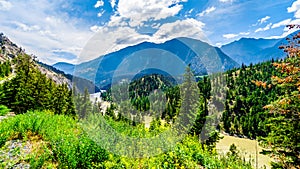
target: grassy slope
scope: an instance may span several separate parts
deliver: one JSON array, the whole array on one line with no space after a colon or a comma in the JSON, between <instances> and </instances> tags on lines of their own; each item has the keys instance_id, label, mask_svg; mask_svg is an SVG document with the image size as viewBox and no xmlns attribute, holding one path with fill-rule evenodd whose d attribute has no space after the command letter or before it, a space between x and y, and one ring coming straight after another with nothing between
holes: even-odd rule
<instances>
[{"instance_id":1,"label":"grassy slope","mask_svg":"<svg viewBox=\"0 0 300 169\"><path fill-rule=\"evenodd\" d=\"M24 159L27 164L28 162L32 168L57 168L63 168L177 168L181 167L186 168L198 168L203 166L205 168L240 168L242 169L251 168L249 164L244 163L240 160L237 160L236 157L227 156L219 157L214 152L210 152L202 149L197 139L191 136L189 136L180 143L178 143L172 152L168 152L157 156L143 159L132 159L118 156L108 153L96 144L85 135L77 121L68 116L58 115L54 115L50 112L30 112L25 114L16 116L2 121L0 127L0 149L5 146L9 140L16 140L31 141L37 137L39 141L37 141L46 143L39 152L34 152ZM128 134L127 126L121 122L116 122L115 127L121 128L121 133ZM140 130L139 126L136 130ZM0 165L0 168L5 167Z\"/></svg>"}]
</instances>

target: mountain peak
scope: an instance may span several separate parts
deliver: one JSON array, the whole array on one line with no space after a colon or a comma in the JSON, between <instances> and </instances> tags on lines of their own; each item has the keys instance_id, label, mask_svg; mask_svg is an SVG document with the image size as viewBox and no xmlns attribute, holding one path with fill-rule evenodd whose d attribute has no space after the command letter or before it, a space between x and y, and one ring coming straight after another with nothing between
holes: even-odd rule
<instances>
[{"instance_id":1,"label":"mountain peak","mask_svg":"<svg viewBox=\"0 0 300 169\"><path fill-rule=\"evenodd\" d=\"M292 36L300 32L300 30L298 30L286 36L287 37L277 39L277 38L272 39L258 38L242 38L238 40L225 45L221 46L222 51L235 60L240 64L244 63L244 64L248 65L251 63L255 64L260 62L267 61L272 59L277 59L282 58L286 56L284 52L277 48L281 45L287 43L287 38L292 38Z\"/></svg>"},{"instance_id":2,"label":"mountain peak","mask_svg":"<svg viewBox=\"0 0 300 169\"><path fill-rule=\"evenodd\" d=\"M196 75L204 75L208 73L202 59L217 54L220 59L223 68L226 70L239 66L239 65L219 49L218 50L214 47L205 42L196 39L179 37L159 44L149 42L145 42L132 46L127 47L122 49L99 57L93 60L76 65L76 76L85 78L91 81L95 81L96 85L104 89L112 83L112 79L115 74L115 72L122 63L132 56L137 58L145 56L147 58L149 56L153 56L149 62L154 65L160 65L160 69L165 70L172 70L174 74L181 74L178 69L172 69L169 64L176 63L176 61L167 59L171 57L176 57L184 65L190 65ZM135 70L139 65L143 65L145 64L143 59L137 59L131 64L126 63L126 70ZM69 66L65 64L56 64L55 67L65 72L71 72L74 70L74 66ZM210 66L210 73L214 71L218 72L221 70L215 70L220 67ZM117 78L128 78L126 73ZM163 62L167 64L160 64Z\"/></svg>"}]
</instances>

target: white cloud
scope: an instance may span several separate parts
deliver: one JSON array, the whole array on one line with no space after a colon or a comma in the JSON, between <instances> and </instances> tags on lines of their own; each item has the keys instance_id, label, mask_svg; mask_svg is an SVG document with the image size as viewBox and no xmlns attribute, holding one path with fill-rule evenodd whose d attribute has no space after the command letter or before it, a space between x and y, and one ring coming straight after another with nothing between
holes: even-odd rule
<instances>
[{"instance_id":1,"label":"white cloud","mask_svg":"<svg viewBox=\"0 0 300 169\"><path fill-rule=\"evenodd\" d=\"M281 34L283 35L275 36L266 37L266 39L279 39L287 37L287 36L296 31L298 30L295 29L289 29L287 30L283 30L285 31Z\"/></svg>"},{"instance_id":2,"label":"white cloud","mask_svg":"<svg viewBox=\"0 0 300 169\"><path fill-rule=\"evenodd\" d=\"M55 50L63 50L78 56L85 43L91 36L93 32L78 27L78 21L70 18L57 12L57 9L61 7L61 0L54 1L46 0L42 1L28 0L26 3L19 3L15 6L13 6L13 10L1 12L0 17L1 22L0 23L1 30L7 37L26 50L30 54L37 55L39 60L50 64L63 60L64 59L51 51ZM30 15L28 15L28 9L30 6ZM70 62L75 62L75 60L70 60ZM10 1L14 4L14 0Z\"/></svg>"},{"instance_id":3,"label":"white cloud","mask_svg":"<svg viewBox=\"0 0 300 169\"><path fill-rule=\"evenodd\" d=\"M121 17L116 15L112 15L110 18L110 20L107 24L108 27L123 26L121 27L125 26L129 26L129 24L125 21L126 19L125 17Z\"/></svg>"},{"instance_id":4,"label":"white cloud","mask_svg":"<svg viewBox=\"0 0 300 169\"><path fill-rule=\"evenodd\" d=\"M264 17L260 19L257 20L257 23L252 25L253 26L261 25L266 22L272 17L268 16L265 16L267 17Z\"/></svg>"},{"instance_id":5,"label":"white cloud","mask_svg":"<svg viewBox=\"0 0 300 169\"><path fill-rule=\"evenodd\" d=\"M250 32L241 32L240 35L250 35Z\"/></svg>"},{"instance_id":6,"label":"white cloud","mask_svg":"<svg viewBox=\"0 0 300 169\"><path fill-rule=\"evenodd\" d=\"M145 1L141 0L119 0L118 4L117 13L118 15L113 16L111 19L112 21L117 20L121 20L125 19L129 21L129 25L133 27L139 26L143 24L143 22L151 20L155 21L163 19L177 15L182 9L183 7L184 6L178 3L182 2L186 2L186 0L149 0ZM111 23L108 24L112 25ZM117 26L119 25L114 25Z\"/></svg>"},{"instance_id":7,"label":"white cloud","mask_svg":"<svg viewBox=\"0 0 300 169\"><path fill-rule=\"evenodd\" d=\"M104 4L103 0L98 0L94 6L96 8L102 7Z\"/></svg>"},{"instance_id":8,"label":"white cloud","mask_svg":"<svg viewBox=\"0 0 300 169\"><path fill-rule=\"evenodd\" d=\"M265 16L267 17L262 18L258 21L261 25L262 24L268 21L271 17L269 16Z\"/></svg>"},{"instance_id":9,"label":"white cloud","mask_svg":"<svg viewBox=\"0 0 300 169\"><path fill-rule=\"evenodd\" d=\"M189 11L188 12L190 15L194 10L194 8Z\"/></svg>"},{"instance_id":10,"label":"white cloud","mask_svg":"<svg viewBox=\"0 0 300 169\"><path fill-rule=\"evenodd\" d=\"M96 15L99 17L101 17L104 13L105 11L104 10L100 12Z\"/></svg>"},{"instance_id":11,"label":"white cloud","mask_svg":"<svg viewBox=\"0 0 300 169\"><path fill-rule=\"evenodd\" d=\"M80 20L72 19L67 16L57 12L62 5L63 0L52 1L52 0L37 1L33 0L29 0L25 3L21 3L17 6L13 6L14 10L6 12L0 15L0 26L2 31L13 41L26 49L27 53L37 55L39 60L50 64L61 61L66 61L66 59L54 53L54 51L62 51L73 54L79 57L80 53L86 53L81 51L86 43L89 41L93 49L85 48L91 55L81 57L79 61L86 61L100 56L107 53L114 51L146 41L158 43L163 42L178 37L187 37L206 40L202 29L206 24L194 19L179 20L175 21L171 20L167 23L164 23L159 20L171 17L175 17L183 7L181 3L188 0L151 0L147 1L133 0L128 1L124 0L114 1L109 1L113 4L118 5L115 9L116 13L111 17L109 22L103 26L92 26L88 31L79 24ZM139 33L137 29L150 20L150 24L155 28L153 35ZM89 39L95 33L97 34L90 42ZM75 58L67 62L76 63ZM28 9L29 5L31 10L28 16ZM92 45L98 44L97 47ZM18 18L17 20L12 18Z\"/></svg>"},{"instance_id":12,"label":"white cloud","mask_svg":"<svg viewBox=\"0 0 300 169\"><path fill-rule=\"evenodd\" d=\"M299 25L300 23L300 0L295 0L297 1L293 2L292 6L287 8L288 13L294 13L294 15L295 19L291 20L290 21L290 22L288 22L289 20L288 19L281 22L276 25L276 26L280 26L284 24L286 25L290 24L294 24ZM286 27L284 28L284 32L282 36L293 30L300 30L298 29L291 29L291 30Z\"/></svg>"},{"instance_id":13,"label":"white cloud","mask_svg":"<svg viewBox=\"0 0 300 169\"><path fill-rule=\"evenodd\" d=\"M116 0L111 0L110 3L112 8L114 8L117 4L116 5Z\"/></svg>"},{"instance_id":14,"label":"white cloud","mask_svg":"<svg viewBox=\"0 0 300 169\"><path fill-rule=\"evenodd\" d=\"M292 20L291 19L288 19L281 21L277 23L273 24L271 28L273 29L276 28L283 26L285 26L291 23Z\"/></svg>"},{"instance_id":15,"label":"white cloud","mask_svg":"<svg viewBox=\"0 0 300 169\"><path fill-rule=\"evenodd\" d=\"M100 27L96 25L95 25L91 27L90 26L90 30L95 33L99 31L99 29L100 31L102 27Z\"/></svg>"},{"instance_id":16,"label":"white cloud","mask_svg":"<svg viewBox=\"0 0 300 169\"><path fill-rule=\"evenodd\" d=\"M223 3L233 2L235 0L218 0Z\"/></svg>"},{"instance_id":17,"label":"white cloud","mask_svg":"<svg viewBox=\"0 0 300 169\"><path fill-rule=\"evenodd\" d=\"M4 0L0 0L0 11L7 11L11 9L12 7L12 3L8 1Z\"/></svg>"},{"instance_id":18,"label":"white cloud","mask_svg":"<svg viewBox=\"0 0 300 169\"><path fill-rule=\"evenodd\" d=\"M135 45L145 41L156 43L162 43L171 39L179 37L187 37L201 40L206 41L206 39L202 29L205 25L205 24L192 18L184 20L178 20L172 23L158 24L153 24L159 29L152 35L146 35L138 33L135 29L127 26L121 27L110 27L104 26L100 27L98 26L94 26L90 28L93 31L98 33L89 41L89 43L82 53L80 62L85 61L96 58L102 55L125 48L125 47Z\"/></svg>"},{"instance_id":19,"label":"white cloud","mask_svg":"<svg viewBox=\"0 0 300 169\"><path fill-rule=\"evenodd\" d=\"M217 9L213 6L211 7L210 7L205 10L199 14L197 15L202 16L207 15L212 12L216 10Z\"/></svg>"},{"instance_id":20,"label":"white cloud","mask_svg":"<svg viewBox=\"0 0 300 169\"><path fill-rule=\"evenodd\" d=\"M239 34L224 34L223 37L227 39L231 39L239 36Z\"/></svg>"},{"instance_id":21,"label":"white cloud","mask_svg":"<svg viewBox=\"0 0 300 169\"><path fill-rule=\"evenodd\" d=\"M24 32L29 31L36 31L41 29L40 26L36 25L31 25L33 26L27 25L26 24L16 21L14 22L13 22L17 27L18 28L24 31Z\"/></svg>"},{"instance_id":22,"label":"white cloud","mask_svg":"<svg viewBox=\"0 0 300 169\"><path fill-rule=\"evenodd\" d=\"M293 2L292 6L287 8L288 13L293 13L294 11L295 15L294 13L295 18L300 18L300 0L295 0L297 1Z\"/></svg>"},{"instance_id":23,"label":"white cloud","mask_svg":"<svg viewBox=\"0 0 300 169\"><path fill-rule=\"evenodd\" d=\"M269 30L271 28L272 24L273 23L269 23L266 27L262 28L259 28L255 30L255 33Z\"/></svg>"},{"instance_id":24,"label":"white cloud","mask_svg":"<svg viewBox=\"0 0 300 169\"><path fill-rule=\"evenodd\" d=\"M88 43L82 52L80 56L80 58L79 62L87 61L108 53L119 50L128 46L137 44L146 40L150 40L150 36L146 35L141 35L138 33L133 29L129 27L119 27L111 28L98 26L94 26L90 29L96 32L97 32L88 42Z\"/></svg>"},{"instance_id":25,"label":"white cloud","mask_svg":"<svg viewBox=\"0 0 300 169\"><path fill-rule=\"evenodd\" d=\"M178 20L175 15L179 13L183 7L180 3L183 2L187 2L187 0L150 0L146 1L136 0L119 0L115 14L110 17L110 21L103 26L97 26L97 25L90 27L90 31L96 32L96 36L93 37L89 43L88 47L82 53L83 55L79 58L83 58L80 62L92 59L111 52L119 50L126 47L138 44L145 41L156 43L161 43L179 37L188 37L205 41L205 36L202 30L205 24L194 19ZM150 26L155 30L150 34L143 34L138 32L138 30L142 29L146 26ZM168 22L161 22L161 19L165 19L169 17L175 18L175 20L168 20ZM111 3L116 4L111 1Z\"/></svg>"},{"instance_id":26,"label":"white cloud","mask_svg":"<svg viewBox=\"0 0 300 169\"><path fill-rule=\"evenodd\" d=\"M237 34L224 34L223 37L227 39L232 39L237 37L241 35L244 36L248 35L251 33L249 32L241 32Z\"/></svg>"},{"instance_id":27,"label":"white cloud","mask_svg":"<svg viewBox=\"0 0 300 169\"><path fill-rule=\"evenodd\" d=\"M255 26L262 25L262 24L267 22L271 17L270 16L266 16L262 18L257 20L257 23L256 23L251 26Z\"/></svg>"},{"instance_id":28,"label":"white cloud","mask_svg":"<svg viewBox=\"0 0 300 169\"><path fill-rule=\"evenodd\" d=\"M298 10L299 10L300 6L300 0L295 0L297 1L293 2L292 6L287 8L287 9L289 13L294 12Z\"/></svg>"},{"instance_id":29,"label":"white cloud","mask_svg":"<svg viewBox=\"0 0 300 169\"><path fill-rule=\"evenodd\" d=\"M300 26L300 17L299 19L295 19L290 22L289 24L293 24L298 25L299 24ZM286 27L285 29L287 29Z\"/></svg>"},{"instance_id":30,"label":"white cloud","mask_svg":"<svg viewBox=\"0 0 300 169\"><path fill-rule=\"evenodd\" d=\"M159 29L153 36L151 40L156 43L159 42L161 43L174 38L181 37L186 37L203 40L203 41L207 41L206 40L203 30L202 30L205 25L205 24L201 22L191 18L185 20L179 21L181 20L175 21L177 22L163 24Z\"/></svg>"}]
</instances>

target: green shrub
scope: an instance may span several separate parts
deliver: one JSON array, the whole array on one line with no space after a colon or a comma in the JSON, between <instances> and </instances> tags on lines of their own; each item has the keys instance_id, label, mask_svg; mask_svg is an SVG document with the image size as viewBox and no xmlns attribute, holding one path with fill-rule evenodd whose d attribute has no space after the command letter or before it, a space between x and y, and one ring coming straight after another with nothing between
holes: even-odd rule
<instances>
[{"instance_id":1,"label":"green shrub","mask_svg":"<svg viewBox=\"0 0 300 169\"><path fill-rule=\"evenodd\" d=\"M76 121L71 117L63 115L54 115L50 112L45 111L41 112L28 112L22 115L18 115L13 118L7 119L0 123L0 146L10 139L28 139L28 133L33 133L41 137L48 144L44 148L43 153L33 154L31 158L27 161L34 168L53 168L54 164L59 168L145 168L198 168L201 166L208 169L221 168L238 168L245 169L252 168L250 163L246 163L240 158L236 158L238 155L230 155L227 157L219 157L215 151L208 151L204 144L204 149L196 137L188 136L176 145L172 151L168 152L152 157L137 159L123 157L108 153L86 135ZM154 133L143 129L139 124L136 129L131 132L127 125L123 122L114 122L108 119L111 126L118 129L117 131L121 133L133 136L137 136L139 132L146 137L151 137ZM164 131L166 127L158 126L156 130Z\"/></svg>"},{"instance_id":2,"label":"green shrub","mask_svg":"<svg viewBox=\"0 0 300 169\"><path fill-rule=\"evenodd\" d=\"M3 105L0 105L0 116L4 116L10 112L10 109Z\"/></svg>"},{"instance_id":3,"label":"green shrub","mask_svg":"<svg viewBox=\"0 0 300 169\"><path fill-rule=\"evenodd\" d=\"M58 162L58 168L93 168L94 165L101 166L101 163L107 159L107 154L105 150L104 150L85 135L77 125L77 121L70 117L62 115L54 115L50 112L45 111L43 112L36 112L29 112L25 114L16 116L8 120L3 121L0 126L0 148L7 141L12 138L17 139L26 139L29 132L38 135L42 137L44 141L49 142L49 148L45 147L45 152L49 152L49 149L51 150L47 157L42 155L39 158L35 157L29 161L33 166L40 167L44 165L47 161L52 160ZM53 157L48 157L51 155Z\"/></svg>"}]
</instances>

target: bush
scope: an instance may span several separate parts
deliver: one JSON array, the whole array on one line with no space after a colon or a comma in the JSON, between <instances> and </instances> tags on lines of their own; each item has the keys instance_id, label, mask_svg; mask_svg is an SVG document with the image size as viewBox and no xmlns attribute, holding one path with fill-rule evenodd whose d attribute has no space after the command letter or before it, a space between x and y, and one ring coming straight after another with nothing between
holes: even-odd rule
<instances>
[{"instance_id":1,"label":"bush","mask_svg":"<svg viewBox=\"0 0 300 169\"><path fill-rule=\"evenodd\" d=\"M62 115L53 115L53 113L45 111L43 112L36 112L29 112L22 115L18 115L11 119L5 120L1 123L0 128L0 147L4 145L6 141L12 138L17 139L26 139L29 133L34 133L39 136L45 141L49 143L49 149L45 147L45 152L49 152L50 148L51 152L47 154L52 156L46 158L46 161L44 156L34 157L34 159L29 160L30 163L40 167L48 161L51 160L58 163L58 168L94 168L94 166L101 166L104 161L108 158L105 150L104 150L85 135L82 130L78 126L76 120L70 117Z\"/></svg>"},{"instance_id":2,"label":"bush","mask_svg":"<svg viewBox=\"0 0 300 169\"><path fill-rule=\"evenodd\" d=\"M26 161L34 168L56 168L117 168L198 168L202 166L209 169L218 168L243 168L241 169L251 168L250 163L246 163L241 159L235 156L223 157L219 157L215 151L207 151L208 147L204 145L204 150L197 137L188 136L180 142L175 145L173 151L168 152L152 157L137 159L122 157L108 153L86 135L76 121L71 117L63 115L53 115L53 113L45 111L41 112L28 112L22 115L18 115L13 118L4 120L0 126L0 147L10 139L28 139L28 133L37 135L45 141L47 145L43 147L42 153L33 154L31 158ZM108 122L120 133L135 137L139 133L145 137L150 137L158 131L152 132L145 130L139 125L131 134L127 125L123 122L114 122L108 119ZM158 126L155 130L164 131L166 127Z\"/></svg>"},{"instance_id":3,"label":"bush","mask_svg":"<svg viewBox=\"0 0 300 169\"><path fill-rule=\"evenodd\" d=\"M0 105L0 116L4 116L11 111L10 110L10 109L3 105Z\"/></svg>"}]
</instances>

